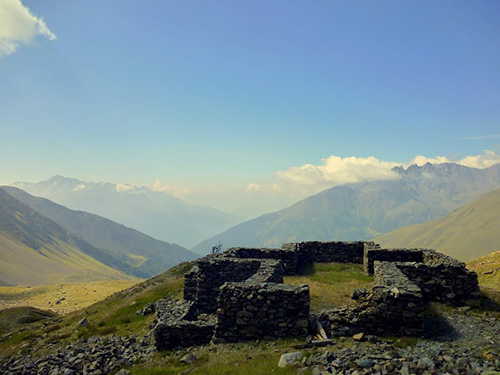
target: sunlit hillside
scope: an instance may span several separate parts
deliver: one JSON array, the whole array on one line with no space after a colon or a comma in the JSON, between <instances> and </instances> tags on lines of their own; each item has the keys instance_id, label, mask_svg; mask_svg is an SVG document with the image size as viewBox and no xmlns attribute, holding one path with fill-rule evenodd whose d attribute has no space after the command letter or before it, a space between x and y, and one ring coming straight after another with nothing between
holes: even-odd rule
<instances>
[{"instance_id":1,"label":"sunlit hillside","mask_svg":"<svg viewBox=\"0 0 500 375\"><path fill-rule=\"evenodd\" d=\"M373 239L384 247L433 248L439 251L464 261L468 261L491 253L500 250L500 189L496 189L468 204L439 219L415 225L404 227Z\"/></svg>"}]
</instances>

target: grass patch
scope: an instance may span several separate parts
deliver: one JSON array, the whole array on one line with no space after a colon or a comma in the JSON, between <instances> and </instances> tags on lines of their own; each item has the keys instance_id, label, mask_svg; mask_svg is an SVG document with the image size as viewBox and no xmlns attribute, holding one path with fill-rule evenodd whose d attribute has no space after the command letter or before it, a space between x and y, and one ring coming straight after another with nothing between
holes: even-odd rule
<instances>
[{"instance_id":1,"label":"grass patch","mask_svg":"<svg viewBox=\"0 0 500 375\"><path fill-rule=\"evenodd\" d=\"M146 304L154 302L163 297L168 296L172 298L180 298L181 296L184 280L180 278L176 278L165 283L157 287L134 298L130 298L126 299L119 304L115 300L111 300L106 303L107 307L107 313L103 314L102 312L96 311L92 308L88 309L89 318L96 317L96 315L101 315L98 325L102 327L114 326L119 333L126 333L127 329L135 331L141 326L140 322L144 321L146 317L137 314L137 311L144 307Z\"/></svg>"},{"instance_id":2,"label":"grass patch","mask_svg":"<svg viewBox=\"0 0 500 375\"><path fill-rule=\"evenodd\" d=\"M348 282L355 280L364 283L369 283L373 281L373 277L363 274L363 265L359 264L331 263L314 263L314 274L310 276L311 280L329 284L334 284Z\"/></svg>"},{"instance_id":3,"label":"grass patch","mask_svg":"<svg viewBox=\"0 0 500 375\"><path fill-rule=\"evenodd\" d=\"M27 324L45 320L53 318L57 316L56 314L49 311L40 310L36 308L30 307L21 307L4 310L0 310L0 333L2 333L15 330Z\"/></svg>"},{"instance_id":4,"label":"grass patch","mask_svg":"<svg viewBox=\"0 0 500 375\"><path fill-rule=\"evenodd\" d=\"M101 329L98 330L99 334L103 336L115 333L117 331L117 327L115 326L108 326L110 327L105 327Z\"/></svg>"},{"instance_id":5,"label":"grass patch","mask_svg":"<svg viewBox=\"0 0 500 375\"><path fill-rule=\"evenodd\" d=\"M199 358L195 363L188 365L181 363L180 359L187 352L164 352L159 354L150 362L137 365L130 369L132 375L166 374L179 374L184 372L197 375L233 375L266 374L296 374L297 368L293 366L286 368L279 368L277 364L282 353L296 351L292 346L302 341L288 339L290 340L278 340L271 342L261 342L257 341L233 344L212 346L205 346L194 348L191 352ZM308 356L311 352L307 350L302 350L303 355Z\"/></svg>"},{"instance_id":6,"label":"grass patch","mask_svg":"<svg viewBox=\"0 0 500 375\"><path fill-rule=\"evenodd\" d=\"M368 276L363 273L363 266L358 264L330 263L315 263L313 269L313 273L309 275L291 276L285 277L285 283L294 285L309 284L310 288L311 302L311 310L318 311L324 309L339 307L355 303L351 298L352 292L357 288L361 288L370 289L374 284L372 276Z\"/></svg>"}]
</instances>

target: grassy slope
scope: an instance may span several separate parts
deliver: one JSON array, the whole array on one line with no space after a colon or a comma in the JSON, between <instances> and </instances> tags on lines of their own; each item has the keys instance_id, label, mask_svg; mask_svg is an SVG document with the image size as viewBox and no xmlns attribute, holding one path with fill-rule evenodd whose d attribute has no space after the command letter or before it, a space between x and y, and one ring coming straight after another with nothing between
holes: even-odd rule
<instances>
[{"instance_id":1,"label":"grassy slope","mask_svg":"<svg viewBox=\"0 0 500 375\"><path fill-rule=\"evenodd\" d=\"M495 252L477 259L469 262L467 266L478 274L478 280L482 286L500 291L500 251Z\"/></svg>"},{"instance_id":2,"label":"grassy slope","mask_svg":"<svg viewBox=\"0 0 500 375\"><path fill-rule=\"evenodd\" d=\"M57 314L64 315L80 309L85 308L103 299L112 294L130 287L140 282L140 278L130 280L114 280L96 281L83 283L67 284L47 285L28 287L15 286L13 287L0 287L0 310L9 308L30 306L41 309L49 309Z\"/></svg>"},{"instance_id":3,"label":"grassy slope","mask_svg":"<svg viewBox=\"0 0 500 375\"><path fill-rule=\"evenodd\" d=\"M500 250L500 233L498 229L500 222L500 188L491 192L439 219L424 223L401 228L373 239L384 247L417 247L432 248L461 260L466 261Z\"/></svg>"},{"instance_id":4,"label":"grassy slope","mask_svg":"<svg viewBox=\"0 0 500 375\"><path fill-rule=\"evenodd\" d=\"M46 245L36 250L5 235L0 232L0 285L32 285L55 284L71 282L100 280L107 279L130 279L129 277L98 261L74 247L66 243L57 241Z\"/></svg>"},{"instance_id":5,"label":"grassy slope","mask_svg":"<svg viewBox=\"0 0 500 375\"><path fill-rule=\"evenodd\" d=\"M7 330L1 331L2 318L11 310L0 311L0 353L6 355L27 349L23 347L35 338L42 338L34 347L41 348L51 341L59 341L61 345L85 337L110 334L127 335L146 335L154 316L142 317L135 312L148 303L167 295L177 298L182 298L183 276L191 267L193 263L183 263L162 274L109 297L83 310L74 312L63 317L49 319L43 322L32 323L27 330L25 326L10 327L9 331L14 334L5 340ZM191 349L200 359L197 363L190 366L182 364L179 360L186 351L158 353L151 362L137 365L132 368L132 374L177 374L189 368L193 370L192 374L249 374L260 373L295 374L296 369L279 369L276 365L282 352L290 351L292 345L303 342L298 340L290 339L271 342L254 341L229 345L207 346ZM315 272L308 276L287 277L286 281L293 284L307 283L311 284L312 304L313 310L325 307L337 307L348 301L352 288L359 287L369 288L372 284L372 278L364 276L360 265L318 264L315 268ZM85 314L91 326L83 328L78 328L77 323Z\"/></svg>"},{"instance_id":6,"label":"grassy slope","mask_svg":"<svg viewBox=\"0 0 500 375\"><path fill-rule=\"evenodd\" d=\"M129 266L121 271L140 277L150 277L158 274L183 261L195 260L197 255L178 245L157 240L140 232L99 216L85 212L72 210L43 198L39 198L13 187L5 186L1 188L10 195L24 203L42 215L52 220L67 229L95 247L109 250L113 255Z\"/></svg>"},{"instance_id":7,"label":"grassy slope","mask_svg":"<svg viewBox=\"0 0 500 375\"><path fill-rule=\"evenodd\" d=\"M51 220L41 215L16 199L7 194L0 187L0 284L6 285L27 284L51 284L55 283L128 278L126 275L112 268L113 260L106 251L94 247Z\"/></svg>"}]
</instances>

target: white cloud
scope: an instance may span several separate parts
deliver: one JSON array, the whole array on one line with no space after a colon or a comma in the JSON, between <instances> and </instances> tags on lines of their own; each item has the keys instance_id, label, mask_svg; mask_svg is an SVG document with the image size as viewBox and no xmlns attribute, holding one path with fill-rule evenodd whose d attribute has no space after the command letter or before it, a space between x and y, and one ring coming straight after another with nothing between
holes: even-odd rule
<instances>
[{"instance_id":1,"label":"white cloud","mask_svg":"<svg viewBox=\"0 0 500 375\"><path fill-rule=\"evenodd\" d=\"M254 192L262 190L262 186L261 184L253 183L249 183L245 189L248 192Z\"/></svg>"},{"instance_id":2,"label":"white cloud","mask_svg":"<svg viewBox=\"0 0 500 375\"><path fill-rule=\"evenodd\" d=\"M483 155L469 156L464 158L457 162L458 163L470 167L478 168L482 169L487 168L500 162L500 156L489 150L485 150Z\"/></svg>"},{"instance_id":3,"label":"white cloud","mask_svg":"<svg viewBox=\"0 0 500 375\"><path fill-rule=\"evenodd\" d=\"M347 183L352 183L364 181L394 179L398 179L398 174L391 170L394 166L401 165L401 163L383 161L373 157L364 158L350 157L343 158L333 155L321 160L322 164L318 165L308 164L298 167L293 167L283 171L279 171L275 174L278 178L292 182L301 185L322 185L327 184L331 186Z\"/></svg>"},{"instance_id":4,"label":"white cloud","mask_svg":"<svg viewBox=\"0 0 500 375\"><path fill-rule=\"evenodd\" d=\"M76 191L80 191L85 189L88 187L84 184L81 184L77 186L72 190Z\"/></svg>"},{"instance_id":5,"label":"white cloud","mask_svg":"<svg viewBox=\"0 0 500 375\"><path fill-rule=\"evenodd\" d=\"M166 193L171 195L177 198L184 198L188 196L193 193L193 189L189 188L181 188L162 183L160 180L156 180L152 187L152 190L158 192Z\"/></svg>"},{"instance_id":6,"label":"white cloud","mask_svg":"<svg viewBox=\"0 0 500 375\"><path fill-rule=\"evenodd\" d=\"M134 187L127 184L125 184L118 183L115 188L117 192L126 192L131 190L135 188Z\"/></svg>"},{"instance_id":7,"label":"white cloud","mask_svg":"<svg viewBox=\"0 0 500 375\"><path fill-rule=\"evenodd\" d=\"M51 41L57 38L49 29L41 17L39 18L32 14L29 9L22 4L20 0L0 0L0 56L12 54L22 45L30 44L37 35L41 35L46 37Z\"/></svg>"},{"instance_id":8,"label":"white cloud","mask_svg":"<svg viewBox=\"0 0 500 375\"><path fill-rule=\"evenodd\" d=\"M490 150L485 150L483 154L472 156L467 156L461 159L457 160L453 160L449 158L442 156L438 156L433 158L429 158L421 155L416 156L415 158L410 161L410 164L416 164L420 166L424 165L428 162L435 164L448 163L454 163L462 165L469 167L482 169L487 168L495 164L500 163L500 156L494 152Z\"/></svg>"}]
</instances>

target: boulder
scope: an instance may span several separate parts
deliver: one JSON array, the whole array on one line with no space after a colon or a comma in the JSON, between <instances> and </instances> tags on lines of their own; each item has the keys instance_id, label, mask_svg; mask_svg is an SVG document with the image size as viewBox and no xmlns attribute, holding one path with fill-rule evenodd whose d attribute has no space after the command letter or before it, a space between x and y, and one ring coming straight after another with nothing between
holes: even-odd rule
<instances>
[{"instance_id":1,"label":"boulder","mask_svg":"<svg viewBox=\"0 0 500 375\"><path fill-rule=\"evenodd\" d=\"M285 353L281 355L278 365L278 367L283 368L292 365L293 363L301 361L302 357L302 353L300 352L292 352L288 353Z\"/></svg>"}]
</instances>

